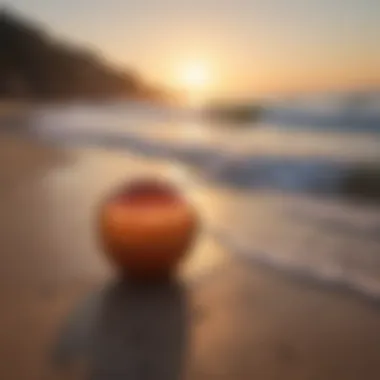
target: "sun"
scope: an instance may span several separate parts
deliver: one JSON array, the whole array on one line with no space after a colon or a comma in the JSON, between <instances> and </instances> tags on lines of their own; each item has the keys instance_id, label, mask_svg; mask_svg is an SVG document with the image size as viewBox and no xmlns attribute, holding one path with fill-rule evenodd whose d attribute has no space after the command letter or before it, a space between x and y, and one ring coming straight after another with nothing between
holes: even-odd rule
<instances>
[{"instance_id":1,"label":"sun","mask_svg":"<svg viewBox=\"0 0 380 380\"><path fill-rule=\"evenodd\" d=\"M185 64L180 68L178 78L179 85L186 91L193 93L197 93L206 90L210 85L211 80L210 75L209 69L205 63L201 62L190 62Z\"/></svg>"},{"instance_id":2,"label":"sun","mask_svg":"<svg viewBox=\"0 0 380 380\"><path fill-rule=\"evenodd\" d=\"M205 62L199 61L190 61L178 66L176 84L177 82L178 87L186 96L187 102L193 105L197 105L203 103L209 92L211 88L211 71L209 67Z\"/></svg>"}]
</instances>

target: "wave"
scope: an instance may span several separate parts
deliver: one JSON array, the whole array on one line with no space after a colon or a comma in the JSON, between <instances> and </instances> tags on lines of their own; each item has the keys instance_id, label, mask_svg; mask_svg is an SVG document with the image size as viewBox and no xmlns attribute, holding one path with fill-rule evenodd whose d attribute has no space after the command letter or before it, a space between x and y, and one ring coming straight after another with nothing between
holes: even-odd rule
<instances>
[{"instance_id":1,"label":"wave","mask_svg":"<svg viewBox=\"0 0 380 380\"><path fill-rule=\"evenodd\" d=\"M260 222L253 222L251 213L251 226L247 222L239 224L237 220L230 216L229 220L233 228L220 228L216 233L217 238L222 241L224 245L247 258L264 265L306 278L320 281L353 291L373 300L380 300L380 242L379 238L380 226L380 217L379 210L348 205L338 201L328 202L324 200L298 199L288 199L281 201L265 197L258 197L256 202L249 207L251 201L242 203L237 219L242 218L244 210L251 210L253 206L260 217ZM263 208L272 209L272 215L260 213ZM259 206L269 201L271 205ZM246 221L250 219L246 214Z\"/></svg>"},{"instance_id":2,"label":"wave","mask_svg":"<svg viewBox=\"0 0 380 380\"><path fill-rule=\"evenodd\" d=\"M304 95L292 99L275 101L268 105L265 117L267 122L274 123L280 128L291 128L312 129L316 131L337 130L349 132L380 132L380 92L372 91L365 92L314 94Z\"/></svg>"},{"instance_id":3,"label":"wave","mask_svg":"<svg viewBox=\"0 0 380 380\"><path fill-rule=\"evenodd\" d=\"M380 199L380 158L379 154L380 138L368 137L361 142L359 137L350 140L350 149L342 159L344 141L343 136L327 136L325 140L319 140L312 136L305 136L298 141L296 136L288 132L284 135L273 134L270 129L237 134L235 141L231 131L225 133L204 127L206 132L198 132L211 134L212 138L206 139L194 135L195 125L179 124L169 125L153 123L145 120L143 125L135 124L131 127L126 126L120 117L116 117L117 124L108 114L90 114L84 123L85 112L81 110L83 114L64 114L64 118L52 119L38 119L32 132L44 138L52 138L73 143L117 147L148 156L160 157L189 165L198 169L203 178L227 187L242 189L275 189L279 191L344 196L373 199ZM366 157L362 162L354 157L355 150L361 145ZM332 149L326 154L327 140ZM282 150L279 141L283 142L282 146L288 149ZM243 149L243 144L252 141ZM335 144L340 144L337 150ZM371 156L375 152L377 157Z\"/></svg>"},{"instance_id":4,"label":"wave","mask_svg":"<svg viewBox=\"0 0 380 380\"><path fill-rule=\"evenodd\" d=\"M368 297L380 299L380 211L378 206L367 207L362 203L348 202L346 196L371 195L373 199L380 194L379 186L372 195L370 188L357 188L358 182L363 183L363 172L373 180L374 173L379 176L380 170L373 158L360 161L361 154L376 151L377 142L370 147L374 137L364 138L362 153L355 158L352 149L360 146L360 136L350 141L350 148L342 158L344 136L340 134L332 145L331 156L326 156L326 146L308 135L299 142L300 151L289 147L288 141L294 142L295 135L288 133L287 150L281 150L277 143L286 136L268 129L237 132L232 136L230 131L206 129L199 135L187 124L183 122L182 115L170 115L176 124L167 123L167 115L162 115L158 122L153 113L147 116L142 110L134 112L134 117L127 118L126 114L104 113L100 110L95 113L79 106L75 113L63 112L40 115L34 120L30 132L43 139L82 145L86 144L116 147L150 157L160 157L195 169L196 181L188 186L199 186L210 189L219 202L209 208L216 211L207 220L208 228L215 238L231 250L258 262L285 271L348 288ZM304 149L306 142L317 150ZM336 149L336 142L341 142L341 149ZM331 141L330 135L326 141Z\"/></svg>"}]
</instances>

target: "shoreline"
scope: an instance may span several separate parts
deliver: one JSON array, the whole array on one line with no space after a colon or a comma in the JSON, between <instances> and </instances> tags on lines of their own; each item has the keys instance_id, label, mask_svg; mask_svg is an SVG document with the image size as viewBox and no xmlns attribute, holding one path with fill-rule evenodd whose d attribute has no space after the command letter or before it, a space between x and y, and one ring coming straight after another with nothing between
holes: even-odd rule
<instances>
[{"instance_id":1,"label":"shoreline","mask_svg":"<svg viewBox=\"0 0 380 380\"><path fill-rule=\"evenodd\" d=\"M163 162L135 157L125 153L94 149L62 148L21 137L0 134L0 178L3 185L0 195L0 241L3 248L0 258L0 305L4 311L0 317L0 332L2 339L0 350L3 354L4 365L0 370L0 377L30 380L45 378L54 379L58 377L56 368L52 368L48 358L63 324L88 295L107 285L113 277L97 246L93 230L94 208L101 197L122 180L138 173L157 173L168 176L173 174L173 166ZM187 330L191 337L191 351L186 358L184 379L199 380L222 377L229 380L258 378L265 380L276 378L287 380L317 378L327 380L339 380L376 379L380 377L380 364L377 359L380 349L380 309L352 293L335 291L331 288L312 285L245 261L232 253L205 233L200 239L182 273L182 279L188 293L187 300L190 309ZM194 198L199 201L206 218L218 209L217 202L212 204L211 189L191 188ZM104 368L112 369L106 360Z\"/></svg>"},{"instance_id":2,"label":"shoreline","mask_svg":"<svg viewBox=\"0 0 380 380\"><path fill-rule=\"evenodd\" d=\"M213 212L207 211L210 207L206 203L212 196L216 199L212 207L225 209L223 204L227 204L234 195L227 189L227 196L225 189L217 190L212 183L210 186L191 172L187 173L186 164L182 168L161 157L155 160L156 164L152 165L152 158L134 150L130 151L123 149L112 149L102 146L81 145L80 143L67 143L60 145L55 142L21 134L16 135L12 133L7 136L15 142L20 141L27 146L39 146L43 149L60 152L69 157L76 157L68 160L73 167L73 172L77 171L75 167L75 160L82 157L79 161L84 162L80 171L86 172L86 157L89 164L91 160L102 165L102 159L111 170L112 160L116 158L120 163L126 158L140 163L139 169L134 170L138 177L144 173L156 175L160 170L166 172L165 177L173 180L198 203L198 208L206 208L205 214L207 235L225 249L235 252L234 254L251 263L295 279L309 282L321 287L335 289L346 292L376 305L380 303L380 282L376 281L374 277L367 278L362 272L365 268L358 268L352 274L350 267L339 267L339 259L345 265L345 261L353 260L350 256L338 258L337 267L326 270L323 266L313 266L313 262L304 261L302 253L295 251L290 258L280 256L281 246L275 245L264 248L253 241L246 241L245 237L242 242L233 235L223 232L224 227L219 226L219 216ZM241 201L239 196L235 206L233 204L224 211L228 214L221 216L225 218L230 213L234 214L234 207L238 209L245 208L245 204L254 210L259 199L248 202L249 193L243 196ZM309 217L302 208L298 209L297 201L298 197L290 196L287 201L296 209L292 212L303 223L309 223ZM361 215L360 209L368 211L368 205L345 204L344 200L337 199L342 203L343 212L347 206L347 210L360 221ZM318 216L314 222L316 231L323 237L324 231L319 224L321 223L334 226L339 220L323 220L323 213L320 221ZM279 203L277 194L271 194L268 201L264 196L265 203L272 202ZM307 207L321 207L320 202L316 200ZM295 238L299 242L302 238L294 234L289 236L289 241ZM369 245L372 250L376 249L377 238L374 243ZM117 168L119 179L123 178L122 172ZM240 224L245 222L237 218L234 223ZM260 235L260 228L256 231L252 232ZM327 207L331 207L332 200L330 199ZM98 188L98 198L102 196ZM92 189L88 189L91 198ZM351 228L355 233L355 224ZM340 245L345 237L343 233ZM359 240L364 243L359 233ZM301 202L308 203L306 198ZM97 156L100 158L93 160L92 158ZM100 186L95 182L95 188ZM370 256L367 260L374 260ZM272 238L276 240L275 233ZM154 169L145 170L150 167ZM94 177L89 180L94 181ZM314 255L319 254L314 251ZM186 178L189 173L190 177Z\"/></svg>"}]
</instances>

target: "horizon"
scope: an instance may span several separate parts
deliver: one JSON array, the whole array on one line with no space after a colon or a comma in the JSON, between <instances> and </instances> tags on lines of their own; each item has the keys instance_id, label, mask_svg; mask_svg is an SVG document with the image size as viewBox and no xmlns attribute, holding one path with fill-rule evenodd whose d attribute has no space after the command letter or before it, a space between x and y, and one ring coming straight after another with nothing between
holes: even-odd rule
<instances>
[{"instance_id":1,"label":"horizon","mask_svg":"<svg viewBox=\"0 0 380 380\"><path fill-rule=\"evenodd\" d=\"M333 4L323 1L310 0L306 3L295 0L288 2L280 0L248 2L240 0L233 4L216 4L212 1L176 2L170 0L160 4L154 0L146 1L144 5L136 2L126 4L116 0L103 5L99 0L93 1L85 0L80 4L55 0L47 4L38 0L14 0L7 9L41 25L58 38L95 50L116 67L132 70L154 85L177 91L184 91L196 100L218 98L245 99L308 92L371 90L380 87L380 50L376 45L375 36L380 33L380 27L376 21L376 11L380 9L380 4L373 0L366 0L361 3L340 0Z\"/></svg>"}]
</instances>

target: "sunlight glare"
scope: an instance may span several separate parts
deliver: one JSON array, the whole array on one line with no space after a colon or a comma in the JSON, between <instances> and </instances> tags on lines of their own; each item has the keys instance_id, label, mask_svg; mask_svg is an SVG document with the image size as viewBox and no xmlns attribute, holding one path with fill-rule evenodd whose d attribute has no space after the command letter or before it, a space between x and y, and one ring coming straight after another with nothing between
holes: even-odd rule
<instances>
[{"instance_id":1,"label":"sunlight glare","mask_svg":"<svg viewBox=\"0 0 380 380\"><path fill-rule=\"evenodd\" d=\"M205 62L199 61L195 61L193 62L189 62L185 64L179 68L178 77L178 82L181 87L186 91L190 93L198 93L206 91L210 86L211 78L210 71L208 67Z\"/></svg>"},{"instance_id":2,"label":"sunlight glare","mask_svg":"<svg viewBox=\"0 0 380 380\"><path fill-rule=\"evenodd\" d=\"M202 89L206 87L209 81L209 73L206 66L200 62L199 62L189 64L183 68L182 75L182 82L186 89Z\"/></svg>"}]
</instances>

